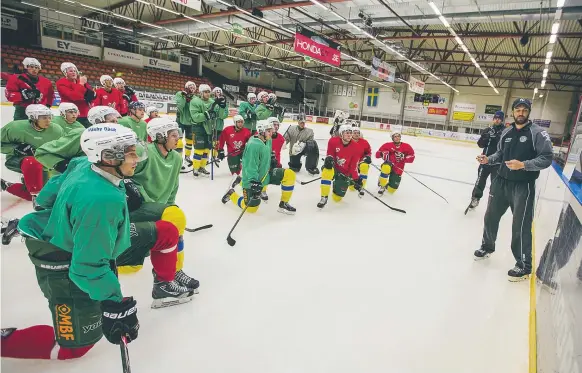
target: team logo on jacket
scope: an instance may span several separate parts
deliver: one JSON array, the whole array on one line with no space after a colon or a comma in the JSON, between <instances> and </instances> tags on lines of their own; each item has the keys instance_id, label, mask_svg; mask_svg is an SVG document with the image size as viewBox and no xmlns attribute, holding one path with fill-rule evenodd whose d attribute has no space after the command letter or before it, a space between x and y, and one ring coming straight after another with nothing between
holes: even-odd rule
<instances>
[{"instance_id":1,"label":"team logo on jacket","mask_svg":"<svg viewBox=\"0 0 582 373\"><path fill-rule=\"evenodd\" d=\"M522 143L527 141L527 137L525 136L521 136L519 140L521 141L519 142L523 142Z\"/></svg>"},{"instance_id":2,"label":"team logo on jacket","mask_svg":"<svg viewBox=\"0 0 582 373\"><path fill-rule=\"evenodd\" d=\"M340 166L344 166L346 162L346 159L342 158L337 158L336 163Z\"/></svg>"}]
</instances>

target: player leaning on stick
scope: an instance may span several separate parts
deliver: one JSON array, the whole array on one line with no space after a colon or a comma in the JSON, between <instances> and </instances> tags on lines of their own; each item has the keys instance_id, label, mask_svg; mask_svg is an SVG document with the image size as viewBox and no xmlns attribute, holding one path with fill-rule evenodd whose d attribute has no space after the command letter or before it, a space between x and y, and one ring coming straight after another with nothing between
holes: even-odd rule
<instances>
[{"instance_id":1,"label":"player leaning on stick","mask_svg":"<svg viewBox=\"0 0 582 373\"><path fill-rule=\"evenodd\" d=\"M239 113L244 119L244 127L250 130L252 135L256 130L257 116L255 112L255 104L257 100L257 96L253 93L248 93L246 102L242 102L239 108Z\"/></svg>"},{"instance_id":2,"label":"player leaning on stick","mask_svg":"<svg viewBox=\"0 0 582 373\"><path fill-rule=\"evenodd\" d=\"M131 222L160 220L172 223L178 229L179 237L177 252L176 282L181 285L197 291L199 282L185 274L183 270L184 256L184 243L183 234L186 227L186 218L184 212L175 203L176 195L178 190L180 170L182 163L181 156L175 150L181 134L177 123L169 118L154 118L148 124L148 135L153 141L147 145L148 158L138 164L131 180L125 179ZM119 267L119 273L130 273L141 269L142 265L139 263L135 265Z\"/></svg>"},{"instance_id":3,"label":"player leaning on stick","mask_svg":"<svg viewBox=\"0 0 582 373\"><path fill-rule=\"evenodd\" d=\"M193 173L194 177L199 177L201 173L204 177L211 175L205 168L208 161L209 154L212 144L212 135L216 119L224 119L228 116L228 111L224 97L216 101L211 98L211 90L209 86L202 83L199 87L200 96L192 99L190 103L190 114L194 125L192 126L195 140L194 146L193 165Z\"/></svg>"},{"instance_id":4,"label":"player leaning on stick","mask_svg":"<svg viewBox=\"0 0 582 373\"><path fill-rule=\"evenodd\" d=\"M1 152L6 155L5 165L8 170L22 174L24 183L12 183L1 180L1 190L26 200L33 201L35 197L42 189L45 177L43 167L35 158L35 150L46 143L61 137L62 133L60 126L51 123L52 115L51 109L42 104L33 104L26 107L26 114L29 120L18 120L10 122L1 128Z\"/></svg>"},{"instance_id":5,"label":"player leaning on stick","mask_svg":"<svg viewBox=\"0 0 582 373\"><path fill-rule=\"evenodd\" d=\"M480 155L476 158L481 165L499 165L498 174L491 186L489 199L484 221L484 229L481 248L474 252L475 260L488 258L495 250L495 246L500 220L509 207L513 214L511 249L516 262L515 266L507 272L510 281L520 281L528 278L532 270L532 224L534 211L535 191L535 181L539 176L540 171L550 166L552 161L552 144L548 133L542 128L532 123L529 119L531 108L531 102L523 97L514 101L512 105L512 112L515 122L505 129L500 136L496 152L490 156Z\"/></svg>"},{"instance_id":6,"label":"player leaning on stick","mask_svg":"<svg viewBox=\"0 0 582 373\"><path fill-rule=\"evenodd\" d=\"M361 134L360 128L353 126L352 129L352 141L360 146L359 159L357 169L358 170L359 178L362 182L362 187L365 188L366 186L369 169L371 162L371 153L372 151L369 142L362 137ZM364 195L364 191L360 189L359 193L362 197ZM350 190L355 190L354 186L350 186Z\"/></svg>"},{"instance_id":7,"label":"player leaning on stick","mask_svg":"<svg viewBox=\"0 0 582 373\"><path fill-rule=\"evenodd\" d=\"M81 143L88 157L76 158L64 174L52 178L39 195L39 204L46 209L26 215L20 220L19 229L29 253L29 257L35 267L38 283L49 304L52 315L53 326L38 325L24 329L2 329L1 352L3 357L64 360L83 357L104 334L109 342L119 345L122 335L129 341L137 339L139 327L136 300L123 295L116 273L116 265L124 265L149 255L156 275L152 291L153 307L183 303L192 298L193 291L179 285L174 280L177 257L178 231L174 225L164 221L130 224L124 177L131 177L138 162L144 154L133 131L117 125L104 124L94 126L84 131ZM133 241L135 235L140 238Z\"/></svg>"},{"instance_id":8,"label":"player leaning on stick","mask_svg":"<svg viewBox=\"0 0 582 373\"><path fill-rule=\"evenodd\" d=\"M243 209L248 206L247 212L252 213L257 211L261 202L261 194L266 186L270 184L275 185L281 185L281 200L279 205L278 212L289 214L294 214L297 210L288 203L292 195L295 182L295 173L289 169L277 168L277 160L272 152L271 137L274 129L271 123L263 120L257 123L257 134L248 141L243 154L242 179L243 196L239 196L235 191L233 185L222 198L222 203L227 203L229 199L236 205Z\"/></svg>"},{"instance_id":9,"label":"player leaning on stick","mask_svg":"<svg viewBox=\"0 0 582 373\"><path fill-rule=\"evenodd\" d=\"M318 208L323 208L327 204L329 193L333 183L333 188L332 197L335 202L339 202L345 195L349 186L353 185L358 192L362 189L362 182L357 172L357 165L359 160L360 146L352 141L352 127L349 125L342 125L339 129L337 138L336 136L329 139L327 147L327 153L322 170L321 183L321 197L320 201L317 205Z\"/></svg>"},{"instance_id":10,"label":"player leaning on stick","mask_svg":"<svg viewBox=\"0 0 582 373\"><path fill-rule=\"evenodd\" d=\"M184 142L180 139L177 150L180 154L184 148L184 158L181 170L182 173L187 173L192 171L192 164L191 155L194 141L192 127L193 127L193 123L190 112L190 102L196 97L195 94L197 88L195 82L188 81L185 85L184 91L178 91L175 96L175 100L177 107L177 114L176 112L177 121L185 136Z\"/></svg>"},{"instance_id":11,"label":"player leaning on stick","mask_svg":"<svg viewBox=\"0 0 582 373\"><path fill-rule=\"evenodd\" d=\"M242 158L245 146L251 137L250 131L244 127L244 121L242 115L235 115L233 119L234 125L224 128L219 138L217 147L218 151L217 157L220 162L225 158L224 147L226 145L228 154L227 157L227 162L229 166L229 169L232 175L239 175L242 168Z\"/></svg>"},{"instance_id":12,"label":"player leaning on stick","mask_svg":"<svg viewBox=\"0 0 582 373\"><path fill-rule=\"evenodd\" d=\"M488 156L494 154L497 150L497 145L502 132L505 128L504 122L505 116L503 111L497 111L493 118L493 125L483 130L479 139L477 142L478 146L483 149L482 154ZM488 176L490 176L491 184L497 175L499 165L479 165L477 180L474 187L470 204L468 209L473 209L477 207L481 198L482 198Z\"/></svg>"},{"instance_id":13,"label":"player leaning on stick","mask_svg":"<svg viewBox=\"0 0 582 373\"><path fill-rule=\"evenodd\" d=\"M409 144L401 141L401 134L396 132L391 135L392 141L382 145L376 153L376 157L385 160L381 167L381 171L378 183L379 189L378 194L383 195L386 190L390 193L394 193L398 189L406 163L412 163L415 158L414 150Z\"/></svg>"}]
</instances>

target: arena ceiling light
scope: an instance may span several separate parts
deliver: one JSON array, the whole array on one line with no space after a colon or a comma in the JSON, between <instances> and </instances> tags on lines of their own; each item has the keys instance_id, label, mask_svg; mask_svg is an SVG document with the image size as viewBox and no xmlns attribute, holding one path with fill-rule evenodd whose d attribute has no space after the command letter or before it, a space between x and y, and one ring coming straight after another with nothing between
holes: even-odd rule
<instances>
[{"instance_id":1,"label":"arena ceiling light","mask_svg":"<svg viewBox=\"0 0 582 373\"><path fill-rule=\"evenodd\" d=\"M447 29L452 36L454 36L455 41L457 44L469 58L479 72L492 88L496 94L500 94L498 90L488 77L476 60L472 55L462 40L454 30L440 11L437 5L433 1L429 1L428 4L432 9L439 19Z\"/></svg>"},{"instance_id":2,"label":"arena ceiling light","mask_svg":"<svg viewBox=\"0 0 582 373\"><path fill-rule=\"evenodd\" d=\"M421 66L409 59L401 53L391 47L368 32L347 19L336 12L332 9L327 7L318 1L316 0L309 0L314 4L324 9L335 16L340 19L355 30L369 38L373 44L377 45L393 54L397 55L409 65L422 73L427 74L453 90L459 94L459 91L444 81L433 73L427 70Z\"/></svg>"},{"instance_id":3,"label":"arena ceiling light","mask_svg":"<svg viewBox=\"0 0 582 373\"><path fill-rule=\"evenodd\" d=\"M554 23L552 25L551 29L551 33L547 50L544 69L543 71L541 85L540 83L541 88L545 88L547 76L549 72L549 69L553 52L554 45L557 40L558 35L560 26L560 21L562 13L562 9L565 3L565 0L558 0L557 5L557 9L555 13Z\"/></svg>"}]
</instances>

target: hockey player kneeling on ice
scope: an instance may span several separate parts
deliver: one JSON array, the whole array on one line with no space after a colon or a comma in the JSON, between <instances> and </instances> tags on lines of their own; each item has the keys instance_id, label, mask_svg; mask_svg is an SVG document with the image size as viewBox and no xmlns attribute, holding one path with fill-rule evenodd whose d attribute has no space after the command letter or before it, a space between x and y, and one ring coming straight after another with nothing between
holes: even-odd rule
<instances>
[{"instance_id":1,"label":"hockey player kneeling on ice","mask_svg":"<svg viewBox=\"0 0 582 373\"><path fill-rule=\"evenodd\" d=\"M244 127L245 123L243 117L240 115L235 115L233 119L234 125L224 128L219 137L217 148L217 158L220 162L225 158L224 147L226 144L228 155L226 156L229 169L232 175L239 175L242 168L242 157L245 147L251 136L250 130ZM240 177L236 183L234 183L233 187L240 182Z\"/></svg>"},{"instance_id":2,"label":"hockey player kneeling on ice","mask_svg":"<svg viewBox=\"0 0 582 373\"><path fill-rule=\"evenodd\" d=\"M362 182L357 172L357 166L359 159L360 146L352 141L352 127L348 125L342 125L338 132L339 136L330 138L328 142L327 153L322 170L321 183L321 199L317 206L319 208L323 208L327 204L329 193L333 183L333 190L332 197L334 201L339 202L345 195L349 186L353 185L356 190L360 191L362 187Z\"/></svg>"},{"instance_id":3,"label":"hockey player kneeling on ice","mask_svg":"<svg viewBox=\"0 0 582 373\"><path fill-rule=\"evenodd\" d=\"M71 130L65 135L53 141L47 142L38 148L35 154L35 158L46 168L61 173L65 172L70 161L75 157L84 156L84 153L81 147L81 137L85 129L84 127ZM87 118L91 126L98 124L109 123L116 124L118 119L122 116L114 109L108 106L95 106L89 110Z\"/></svg>"},{"instance_id":4,"label":"hockey player kneeling on ice","mask_svg":"<svg viewBox=\"0 0 582 373\"><path fill-rule=\"evenodd\" d=\"M261 202L261 194L269 184L276 185L281 185L281 199L278 210L280 212L290 214L294 214L296 209L288 203L293 192L295 181L295 173L289 169L277 168L277 160L272 152L271 137L274 130L273 125L264 120L257 122L257 134L248 141L243 154L242 179L243 196L239 196L234 190L234 186L230 185L229 189L222 199L222 203L227 203L229 199L236 205L243 209L248 206L247 211L252 214L257 211Z\"/></svg>"},{"instance_id":5,"label":"hockey player kneeling on ice","mask_svg":"<svg viewBox=\"0 0 582 373\"><path fill-rule=\"evenodd\" d=\"M128 108L129 108L128 115L118 120L119 124L134 131L137 135L139 140L143 142L147 142L147 124L143 119L145 115L145 111L146 107L144 103L139 101L130 102Z\"/></svg>"},{"instance_id":6,"label":"hockey player kneeling on ice","mask_svg":"<svg viewBox=\"0 0 582 373\"><path fill-rule=\"evenodd\" d=\"M6 155L5 165L9 170L22 174L24 183L12 183L2 180L1 185L2 190L28 201L33 201L35 196L40 192L43 186L45 177L43 165L34 158L36 149L48 142L62 137L62 129L57 125L51 124L52 114L51 110L44 105L36 104L27 105L25 112L29 119L12 121L1 128L1 152Z\"/></svg>"},{"instance_id":7,"label":"hockey player kneeling on ice","mask_svg":"<svg viewBox=\"0 0 582 373\"><path fill-rule=\"evenodd\" d=\"M128 196L128 204L130 212L130 219L132 223L139 223L145 221L155 221L160 220L172 223L177 228L179 235L176 274L176 282L197 292L199 285L198 281L186 275L182 269L184 262L184 240L183 235L186 225L185 213L175 204L175 200L179 185L179 177L182 164L181 156L175 150L181 134L178 124L170 118L154 118L148 124L148 135L153 141L147 145L148 158L138 164L133 175L130 180L126 179L126 188ZM138 271L142 267L141 263L133 266L118 266L119 273L130 273Z\"/></svg>"},{"instance_id":8,"label":"hockey player kneeling on ice","mask_svg":"<svg viewBox=\"0 0 582 373\"><path fill-rule=\"evenodd\" d=\"M199 86L200 97L195 97L191 100L189 110L193 122L194 144L193 167L193 177L208 176L211 174L205 168L208 161L209 153L212 146L212 137L213 129L216 128L216 119L226 119L228 112L225 97L215 100L210 97L211 91L210 87L204 83Z\"/></svg>"},{"instance_id":9,"label":"hockey player kneeling on ice","mask_svg":"<svg viewBox=\"0 0 582 373\"><path fill-rule=\"evenodd\" d=\"M371 147L368 141L361 136L361 132L359 127L352 127L352 141L358 145L360 149L359 148L358 159L359 159L357 169L359 174L359 178L362 183L362 187L365 188L366 186L369 169L371 162ZM360 197L364 195L364 191L360 189L359 193ZM355 190L355 186L350 186L350 190Z\"/></svg>"},{"instance_id":10,"label":"hockey player kneeling on ice","mask_svg":"<svg viewBox=\"0 0 582 373\"><path fill-rule=\"evenodd\" d=\"M383 195L386 190L390 193L394 193L398 189L406 163L412 163L415 158L414 149L407 143L401 142L401 134L396 132L391 135L392 141L382 145L376 153L376 157L385 160L381 167L381 171L378 183L379 189L378 194Z\"/></svg>"},{"instance_id":11,"label":"hockey player kneeling on ice","mask_svg":"<svg viewBox=\"0 0 582 373\"><path fill-rule=\"evenodd\" d=\"M59 106L59 111L62 116L56 116L52 118L52 123L60 126L63 132L63 136L67 134L74 129L79 129L84 130L85 127L79 122L77 120L78 114L79 116L79 111L76 105L72 103L61 103Z\"/></svg>"},{"instance_id":12,"label":"hockey player kneeling on ice","mask_svg":"<svg viewBox=\"0 0 582 373\"><path fill-rule=\"evenodd\" d=\"M156 277L152 290L153 307L178 304L192 299L193 291L174 282L177 258L178 230L173 224L163 221L130 224L130 213L128 207L124 177L131 177L138 162L143 159L145 152L133 131L119 126L104 124L88 128L83 134L81 144L88 157L75 158L66 172L51 179L38 196L39 202L45 209L24 216L18 225L35 268L38 283L49 304L54 326L39 325L24 329L3 329L1 341L1 353L3 357L46 359L73 359L85 355L104 335L109 342L118 344L124 335L130 342L138 337L137 302L131 297L126 297L122 293L115 266L128 264L150 255Z\"/></svg>"},{"instance_id":13,"label":"hockey player kneeling on ice","mask_svg":"<svg viewBox=\"0 0 582 373\"><path fill-rule=\"evenodd\" d=\"M301 158L305 156L306 169L310 175L315 175L319 174L318 165L319 155L319 151L317 143L314 139L314 133L312 129L306 128L306 124L304 116L298 117L298 124L290 127L285 134L285 141L289 143L290 153L289 167L295 172L299 172L302 167Z\"/></svg>"}]
</instances>

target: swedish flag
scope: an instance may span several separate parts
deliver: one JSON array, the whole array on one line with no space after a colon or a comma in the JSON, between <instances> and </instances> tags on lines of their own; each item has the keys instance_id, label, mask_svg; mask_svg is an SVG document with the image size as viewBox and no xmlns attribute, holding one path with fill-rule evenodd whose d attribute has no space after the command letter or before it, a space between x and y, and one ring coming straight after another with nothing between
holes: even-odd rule
<instances>
[{"instance_id":1,"label":"swedish flag","mask_svg":"<svg viewBox=\"0 0 582 373\"><path fill-rule=\"evenodd\" d=\"M380 88L377 87L373 88L368 88L367 93L367 106L372 107L377 107L378 101L379 89Z\"/></svg>"}]
</instances>

